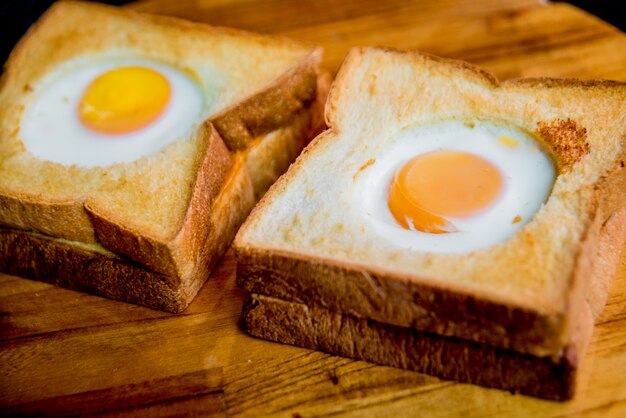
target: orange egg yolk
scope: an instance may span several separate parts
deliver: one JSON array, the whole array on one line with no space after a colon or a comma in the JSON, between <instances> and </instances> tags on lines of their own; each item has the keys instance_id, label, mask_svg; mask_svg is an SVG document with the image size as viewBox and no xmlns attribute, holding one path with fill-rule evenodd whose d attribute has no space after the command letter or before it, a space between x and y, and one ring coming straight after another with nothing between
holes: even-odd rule
<instances>
[{"instance_id":1,"label":"orange egg yolk","mask_svg":"<svg viewBox=\"0 0 626 418\"><path fill-rule=\"evenodd\" d=\"M488 161L473 154L456 151L434 151L414 158L405 164L396 174L390 188L388 206L395 219L402 227L428 233L446 233L459 231L454 225L446 217L465 218L473 216L487 208L496 201L502 190L504 181L500 170Z\"/></svg>"},{"instance_id":2,"label":"orange egg yolk","mask_svg":"<svg viewBox=\"0 0 626 418\"><path fill-rule=\"evenodd\" d=\"M80 102L78 110L80 120L85 126L94 131L105 134L112 135L130 133L141 129L149 125L163 114L170 100L171 94L170 82L160 73L150 68L139 66L127 66L105 72L92 81L85 91Z\"/></svg>"}]
</instances>

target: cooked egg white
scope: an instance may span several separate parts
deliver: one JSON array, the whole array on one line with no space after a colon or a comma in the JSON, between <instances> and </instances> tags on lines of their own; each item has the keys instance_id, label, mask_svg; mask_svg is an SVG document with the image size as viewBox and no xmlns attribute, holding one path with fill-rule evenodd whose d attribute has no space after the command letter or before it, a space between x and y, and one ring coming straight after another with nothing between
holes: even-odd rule
<instances>
[{"instance_id":1,"label":"cooked egg white","mask_svg":"<svg viewBox=\"0 0 626 418\"><path fill-rule=\"evenodd\" d=\"M82 60L64 64L34 85L20 122L20 137L27 150L38 158L63 164L89 167L128 162L156 153L169 143L189 136L201 121L203 105L203 93L197 82L187 73L166 64L146 59L108 57L104 59ZM130 100L149 102L163 107L136 111L118 95L129 87L135 95ZM135 113L135 119L139 121L124 125L114 125L116 113ZM134 79L122 86L117 69L135 69ZM100 78L105 83L93 83ZM113 84L113 88L107 88L106 83Z\"/></svg>"},{"instance_id":2,"label":"cooked egg white","mask_svg":"<svg viewBox=\"0 0 626 418\"><path fill-rule=\"evenodd\" d=\"M358 178L354 193L354 204L359 207L366 227L370 227L383 239L395 246L428 252L451 254L465 253L488 247L504 241L529 222L548 197L555 179L556 172L554 164L531 135L510 125L481 121L448 120L406 128L394 137L389 148L369 167ZM486 170L493 166L491 176L498 176L498 180L493 182L492 199L483 210L471 212L466 216L450 216L438 213L432 214L443 217L453 226L443 233L422 232L410 224L402 226L390 211L390 193L400 171L410 161L419 156L430 156L444 153L470 155L483 162L480 169ZM434 198L445 193L440 190L432 190ZM455 212L462 213L464 208L455 208ZM471 183L473 179L470 174L466 182ZM446 170L439 168L444 175Z\"/></svg>"}]
</instances>

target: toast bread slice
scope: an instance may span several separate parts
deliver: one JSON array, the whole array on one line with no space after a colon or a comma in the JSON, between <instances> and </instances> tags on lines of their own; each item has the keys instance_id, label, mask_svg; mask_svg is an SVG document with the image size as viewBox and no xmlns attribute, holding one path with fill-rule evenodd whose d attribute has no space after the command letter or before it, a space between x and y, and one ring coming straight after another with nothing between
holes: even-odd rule
<instances>
[{"instance_id":1,"label":"toast bread slice","mask_svg":"<svg viewBox=\"0 0 626 418\"><path fill-rule=\"evenodd\" d=\"M0 194L0 218L6 227L35 231L56 237L85 242L99 242L114 252L122 254L162 274L184 277L194 270L188 259L206 237L206 231L198 231L198 220L211 206L232 168L235 151L244 151L254 138L291 124L315 99L320 50L283 39L190 23L178 19L147 15L96 4L76 2L59 2L52 6L27 34L12 53L7 63L0 93L2 156ZM193 71L201 81L208 104L203 116L206 120L189 139L174 142L154 155L143 157L133 162L93 168L63 165L37 159L25 150L19 138L19 117L43 76L69 61L100 56L110 57L119 54L142 56Z\"/></svg>"},{"instance_id":2,"label":"toast bread slice","mask_svg":"<svg viewBox=\"0 0 626 418\"><path fill-rule=\"evenodd\" d=\"M575 392L578 367L585 354L593 329L593 318L586 304L581 311L576 324L576 330L570 341L558 355L540 357L469 341L381 323L363 318L357 318L341 312L251 293L245 304L242 316L242 326L249 334L262 338L383 365L408 369L440 377L552 400L562 401L572 398Z\"/></svg>"},{"instance_id":3,"label":"toast bread slice","mask_svg":"<svg viewBox=\"0 0 626 418\"><path fill-rule=\"evenodd\" d=\"M588 298L596 316L601 310L617 257L597 258L599 241L617 253L623 240L623 218L619 213L624 210L626 143L626 82L553 79L523 79L498 82L493 75L469 64L418 53L372 48L355 48L349 53L332 86L325 112L329 130L317 137L282 178L271 189L249 217L235 239L239 285L250 292L321 307L360 318L488 344L538 356L558 354L569 342L574 326L573 319ZM350 191L361 172L374 168L376 159L400 129L440 119L477 120L497 120L531 132L553 156L560 171L547 201L524 227L500 244L464 255L443 255L396 248L365 227Z\"/></svg>"},{"instance_id":4,"label":"toast bread slice","mask_svg":"<svg viewBox=\"0 0 626 418\"><path fill-rule=\"evenodd\" d=\"M0 85L0 224L9 229L25 231L71 242L101 246L106 250L170 280L173 286L186 295L194 294L233 237L236 228L249 212L254 202L292 161L310 137L316 104L318 77L320 81L320 98L325 98L325 76L319 70L321 49L285 39L193 23L169 17L147 15L114 7L84 2L64 1L54 4L23 38L9 57ZM158 61L194 75L206 103L196 127L189 137L176 140L155 153L130 162L97 167L66 165L36 158L25 147L20 138L21 115L50 74L95 60L113 60L129 56ZM237 192L227 190L234 177ZM191 300L186 296L177 303L185 306ZM232 214L226 210L229 204L225 199L231 199Z\"/></svg>"}]
</instances>

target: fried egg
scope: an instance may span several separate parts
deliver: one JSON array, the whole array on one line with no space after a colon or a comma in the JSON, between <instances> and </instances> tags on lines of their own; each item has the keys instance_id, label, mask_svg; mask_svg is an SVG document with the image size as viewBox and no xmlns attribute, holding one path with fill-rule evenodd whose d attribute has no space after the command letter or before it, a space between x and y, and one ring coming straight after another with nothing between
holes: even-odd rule
<instances>
[{"instance_id":1,"label":"fried egg","mask_svg":"<svg viewBox=\"0 0 626 418\"><path fill-rule=\"evenodd\" d=\"M442 253L465 253L488 247L504 241L528 223L546 200L552 188L556 173L555 164L539 143L528 133L511 125L476 120L471 122L448 120L406 128L395 136L390 146L357 180L355 191L355 203L361 210L366 223L382 238L393 245L420 251Z\"/></svg>"},{"instance_id":2,"label":"fried egg","mask_svg":"<svg viewBox=\"0 0 626 418\"><path fill-rule=\"evenodd\" d=\"M77 165L85 167L102 166L133 161L141 157L155 154L170 142L189 136L201 121L203 102L202 91L192 75L177 68L160 62L144 59L110 57L106 59L66 63L33 86L32 100L27 103L20 122L20 137L27 150L37 158L67 165Z\"/></svg>"}]
</instances>

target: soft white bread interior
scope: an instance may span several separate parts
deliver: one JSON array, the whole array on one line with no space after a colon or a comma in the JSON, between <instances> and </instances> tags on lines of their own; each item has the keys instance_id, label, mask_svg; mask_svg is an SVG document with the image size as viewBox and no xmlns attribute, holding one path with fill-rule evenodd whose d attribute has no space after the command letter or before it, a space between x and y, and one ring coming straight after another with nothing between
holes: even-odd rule
<instances>
[{"instance_id":1,"label":"soft white bread interior","mask_svg":"<svg viewBox=\"0 0 626 418\"><path fill-rule=\"evenodd\" d=\"M282 178L270 190L240 230L235 241L239 284L249 291L307 304L317 304L329 309L382 322L495 345L538 355L558 354L570 339L575 315L587 298L596 314L601 310L616 257L605 263L597 250L599 242L619 253L624 233L626 133L626 84L617 82L544 79L523 79L498 82L493 75L463 62L443 59L416 52L403 52L371 48L355 48L349 53L332 86L325 112L329 130L317 137ZM445 255L400 248L379 237L364 221L359 199L353 192L358 176L376 166L376 159L391 145L396 133L406 127L449 119L464 121L495 121L528 131L552 154L559 172L547 201L524 227L502 243L463 255Z\"/></svg>"},{"instance_id":2,"label":"soft white bread interior","mask_svg":"<svg viewBox=\"0 0 626 418\"><path fill-rule=\"evenodd\" d=\"M235 173L241 173L243 165L270 165L274 158L285 159L282 153L287 145L293 145L289 159L304 145L310 122L310 107L316 96L321 50L285 39L196 24L172 18L146 15L98 4L65 1L54 4L19 43L7 62L0 86L0 223L5 226L74 241L99 244L110 251L128 258L153 271L185 282L198 277L205 279L209 257L206 248L223 247L228 238L215 233L220 229L205 220L223 204L224 189ZM144 58L158 61L193 74L202 91L206 105L195 132L166 146L157 153L129 162L100 167L69 166L38 159L26 149L20 137L21 115L37 94L41 80L68 62L113 59L120 56ZM246 162L245 156L260 146L276 140L262 141L268 134L283 141L284 145ZM247 212L253 203L251 186L246 186L245 194ZM266 177L256 189L259 196L270 181Z\"/></svg>"}]
</instances>

